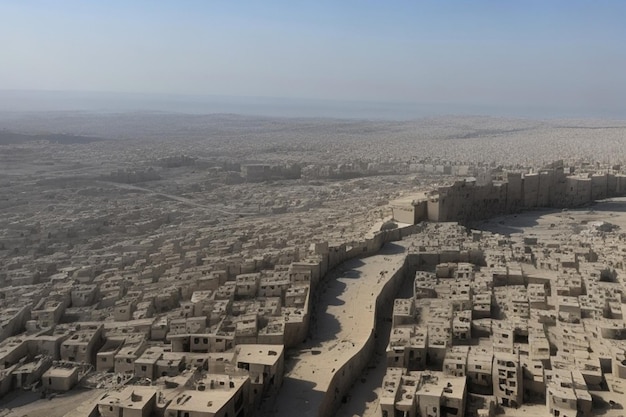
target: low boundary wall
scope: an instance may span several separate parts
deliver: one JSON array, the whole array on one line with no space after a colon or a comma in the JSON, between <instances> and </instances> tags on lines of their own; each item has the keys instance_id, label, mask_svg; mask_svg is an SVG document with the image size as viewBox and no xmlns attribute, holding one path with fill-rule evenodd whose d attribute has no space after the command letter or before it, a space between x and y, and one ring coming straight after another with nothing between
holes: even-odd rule
<instances>
[{"instance_id":1,"label":"low boundary wall","mask_svg":"<svg viewBox=\"0 0 626 417\"><path fill-rule=\"evenodd\" d=\"M354 355L337 370L330 382L317 414L320 417L325 417L333 415L341 403L343 399L369 362L374 353L375 345L375 338L377 318L380 311L383 307L389 303L393 303L398 290L406 274L408 266L408 262L406 258L404 263L389 279L383 287L376 298L375 309L372 318L372 329L367 339L356 354Z\"/></svg>"}]
</instances>

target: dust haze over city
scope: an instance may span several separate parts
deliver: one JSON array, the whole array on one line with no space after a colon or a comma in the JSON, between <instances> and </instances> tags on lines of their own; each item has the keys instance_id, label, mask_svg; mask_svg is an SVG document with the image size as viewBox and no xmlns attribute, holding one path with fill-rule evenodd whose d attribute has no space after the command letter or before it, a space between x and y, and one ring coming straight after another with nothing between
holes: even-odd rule
<instances>
[{"instance_id":1,"label":"dust haze over city","mask_svg":"<svg viewBox=\"0 0 626 417\"><path fill-rule=\"evenodd\" d=\"M2 55L0 70L0 417L242 417L286 417L621 416L626 414L626 127L626 4L619 2L554 1L344 2L135 2L5 1L0 4Z\"/></svg>"}]
</instances>

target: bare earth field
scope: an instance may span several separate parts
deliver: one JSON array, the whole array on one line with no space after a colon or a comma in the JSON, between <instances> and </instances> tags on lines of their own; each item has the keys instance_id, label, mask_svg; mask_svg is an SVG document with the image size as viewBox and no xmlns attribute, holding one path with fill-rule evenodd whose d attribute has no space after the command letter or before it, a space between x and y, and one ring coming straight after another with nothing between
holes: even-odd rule
<instances>
[{"instance_id":1,"label":"bare earth field","mask_svg":"<svg viewBox=\"0 0 626 417\"><path fill-rule=\"evenodd\" d=\"M567 210L533 211L494 218L479 224L477 228L495 233L507 235L523 234L527 236L535 236L542 239L549 239L553 237L561 237L580 232L586 224L594 222L608 222L626 230L626 198L612 198L595 204L586 208Z\"/></svg>"}]
</instances>

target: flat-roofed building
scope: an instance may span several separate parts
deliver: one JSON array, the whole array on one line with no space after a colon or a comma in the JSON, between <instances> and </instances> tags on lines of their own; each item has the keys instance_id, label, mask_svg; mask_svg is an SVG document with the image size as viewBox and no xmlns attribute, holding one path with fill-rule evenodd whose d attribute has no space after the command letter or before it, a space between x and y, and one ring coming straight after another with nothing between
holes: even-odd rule
<instances>
[{"instance_id":1,"label":"flat-roofed building","mask_svg":"<svg viewBox=\"0 0 626 417\"><path fill-rule=\"evenodd\" d=\"M135 386L128 386L118 391L110 391L98 401L98 411L101 417L150 417L155 408L157 397L157 389L153 387Z\"/></svg>"},{"instance_id":2,"label":"flat-roofed building","mask_svg":"<svg viewBox=\"0 0 626 417\"><path fill-rule=\"evenodd\" d=\"M494 394L499 404L505 407L510 407L517 408L522 404L523 398L523 379L518 354L514 354L501 352L495 352L492 370L493 384Z\"/></svg>"},{"instance_id":3,"label":"flat-roofed building","mask_svg":"<svg viewBox=\"0 0 626 417\"><path fill-rule=\"evenodd\" d=\"M452 321L452 333L453 343L458 344L469 344L471 341L472 315L472 310L464 310L462 311L455 312L454 317Z\"/></svg>"},{"instance_id":4,"label":"flat-roofed building","mask_svg":"<svg viewBox=\"0 0 626 417\"><path fill-rule=\"evenodd\" d=\"M42 376L41 381L44 389L48 391L59 391L63 392L68 391L75 387L78 383L79 379L79 375L80 367L73 363L66 363L58 362L52 365Z\"/></svg>"},{"instance_id":5,"label":"flat-roofed building","mask_svg":"<svg viewBox=\"0 0 626 417\"><path fill-rule=\"evenodd\" d=\"M410 327L394 327L391 331L389 343L386 351L387 361L387 367L398 367L403 368L407 367L408 357L408 352L407 348L409 344L412 328Z\"/></svg>"},{"instance_id":6,"label":"flat-roofed building","mask_svg":"<svg viewBox=\"0 0 626 417\"><path fill-rule=\"evenodd\" d=\"M174 397L165 410L164 417L218 417L246 415L251 411L247 409L250 384L250 379L246 376L235 376L208 374L196 383L197 390L184 390Z\"/></svg>"},{"instance_id":7,"label":"flat-roofed building","mask_svg":"<svg viewBox=\"0 0 626 417\"><path fill-rule=\"evenodd\" d=\"M261 278L261 273L250 273L248 274L241 274L236 276L236 297L240 299L243 298L252 298L256 297L258 292Z\"/></svg>"},{"instance_id":8,"label":"flat-roofed building","mask_svg":"<svg viewBox=\"0 0 626 417\"><path fill-rule=\"evenodd\" d=\"M415 275L414 282L414 300L425 298L436 298L437 294L435 291L435 287L437 280L436 276L432 272L422 271L417 271Z\"/></svg>"},{"instance_id":9,"label":"flat-roofed building","mask_svg":"<svg viewBox=\"0 0 626 417\"><path fill-rule=\"evenodd\" d=\"M115 363L114 370L118 373L135 373L135 362L141 355L147 347L147 342L143 334L131 334L126 337L124 344L115 356Z\"/></svg>"},{"instance_id":10,"label":"flat-roofed building","mask_svg":"<svg viewBox=\"0 0 626 417\"><path fill-rule=\"evenodd\" d=\"M446 416L449 417L460 417L465 415L466 389L466 377L461 377L447 376L441 372L427 372L421 372L420 383L416 392L418 399L419 412L421 416L432 417Z\"/></svg>"},{"instance_id":11,"label":"flat-roofed building","mask_svg":"<svg viewBox=\"0 0 626 417\"><path fill-rule=\"evenodd\" d=\"M246 345L238 345L235 349L235 357L236 367L248 371L252 392L251 401L255 406L259 404L263 395L277 393L282 384L284 365L284 346L280 345L270 345L248 344Z\"/></svg>"},{"instance_id":12,"label":"flat-roofed building","mask_svg":"<svg viewBox=\"0 0 626 417\"><path fill-rule=\"evenodd\" d=\"M415 308L414 304L413 299L395 299L394 303L392 319L392 327L397 327L405 325L410 325L415 324Z\"/></svg>"},{"instance_id":13,"label":"flat-roofed building","mask_svg":"<svg viewBox=\"0 0 626 417\"><path fill-rule=\"evenodd\" d=\"M163 355L163 348L157 347L148 347L141 355L140 357L135 360L135 376L142 378L147 378L151 380L155 379L158 376L157 371L157 364Z\"/></svg>"},{"instance_id":14,"label":"flat-roofed building","mask_svg":"<svg viewBox=\"0 0 626 417\"><path fill-rule=\"evenodd\" d=\"M451 330L451 320L444 318L432 318L428 324L428 342L427 363L438 367L442 366L447 349L452 345Z\"/></svg>"},{"instance_id":15,"label":"flat-roofed building","mask_svg":"<svg viewBox=\"0 0 626 417\"><path fill-rule=\"evenodd\" d=\"M580 323L581 317L582 319L580 305L577 297L565 296L557 296L557 308L558 320L563 322L570 323Z\"/></svg>"},{"instance_id":16,"label":"flat-roofed building","mask_svg":"<svg viewBox=\"0 0 626 417\"><path fill-rule=\"evenodd\" d=\"M125 337L121 336L107 338L105 343L100 349L97 354L96 365L96 370L99 372L105 372L112 371L115 366L115 356L124 345Z\"/></svg>"},{"instance_id":17,"label":"flat-roofed building","mask_svg":"<svg viewBox=\"0 0 626 417\"><path fill-rule=\"evenodd\" d=\"M21 363L13 372L14 387L18 388L29 389L36 385L44 373L52 366L52 359L42 356L37 356L34 360Z\"/></svg>"},{"instance_id":18,"label":"flat-roofed building","mask_svg":"<svg viewBox=\"0 0 626 417\"><path fill-rule=\"evenodd\" d=\"M71 336L62 343L60 350L60 357L64 361L95 364L96 356L98 351L104 342L103 334L104 326L99 323L79 323L74 326Z\"/></svg>"},{"instance_id":19,"label":"flat-roofed building","mask_svg":"<svg viewBox=\"0 0 626 417\"><path fill-rule=\"evenodd\" d=\"M528 299L530 307L531 308L547 310L547 293L545 284L536 283L532 283L527 286Z\"/></svg>"},{"instance_id":20,"label":"flat-roofed building","mask_svg":"<svg viewBox=\"0 0 626 417\"><path fill-rule=\"evenodd\" d=\"M385 375L383 378L379 403L380 405L382 417L392 417L396 415L395 404L399 397L401 380L402 376L404 373L404 369L400 367L388 367Z\"/></svg>"},{"instance_id":21,"label":"flat-roofed building","mask_svg":"<svg viewBox=\"0 0 626 417\"><path fill-rule=\"evenodd\" d=\"M469 392L489 395L493 393L492 386L493 349L477 346L471 346L467 356L467 373L466 371Z\"/></svg>"},{"instance_id":22,"label":"flat-roofed building","mask_svg":"<svg viewBox=\"0 0 626 417\"><path fill-rule=\"evenodd\" d=\"M443 371L446 375L450 375L460 377L465 377L467 374L467 365L469 349L469 346L454 346L449 348L446 354L443 364Z\"/></svg>"},{"instance_id":23,"label":"flat-roofed building","mask_svg":"<svg viewBox=\"0 0 626 417\"><path fill-rule=\"evenodd\" d=\"M580 372L561 369L545 370L546 392L546 405L551 415L558 417L573 417L577 416L586 417L592 415L592 399L582 376Z\"/></svg>"},{"instance_id":24,"label":"flat-roofed building","mask_svg":"<svg viewBox=\"0 0 626 417\"><path fill-rule=\"evenodd\" d=\"M185 368L186 354L179 352L170 352L164 351L161 357L156 364L156 371L157 377L170 376L175 376L179 374Z\"/></svg>"},{"instance_id":25,"label":"flat-roofed building","mask_svg":"<svg viewBox=\"0 0 626 417\"><path fill-rule=\"evenodd\" d=\"M402 413L403 416L410 417L415 417L419 416L418 409L418 397L416 393L418 388L420 387L421 377L422 373L418 371L410 371L401 376L398 396L395 402L395 407L396 413Z\"/></svg>"},{"instance_id":26,"label":"flat-roofed building","mask_svg":"<svg viewBox=\"0 0 626 417\"><path fill-rule=\"evenodd\" d=\"M29 348L28 347L29 343L27 339L22 337L13 336L8 338L0 343L0 362L4 367L8 367L19 362L19 360L27 356L29 352Z\"/></svg>"},{"instance_id":27,"label":"flat-roofed building","mask_svg":"<svg viewBox=\"0 0 626 417\"><path fill-rule=\"evenodd\" d=\"M259 322L257 313L253 314L248 314L240 316L236 318L235 327L235 344L253 344L257 343L258 327Z\"/></svg>"}]
</instances>

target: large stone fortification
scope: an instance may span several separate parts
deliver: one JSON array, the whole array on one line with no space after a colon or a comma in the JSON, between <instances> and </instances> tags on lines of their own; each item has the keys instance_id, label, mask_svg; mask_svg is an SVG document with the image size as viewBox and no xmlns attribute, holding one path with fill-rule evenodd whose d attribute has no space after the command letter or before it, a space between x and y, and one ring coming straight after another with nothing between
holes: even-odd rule
<instances>
[{"instance_id":1,"label":"large stone fortification","mask_svg":"<svg viewBox=\"0 0 626 417\"><path fill-rule=\"evenodd\" d=\"M572 169L564 167L562 163L557 162L534 173L504 172L500 179L492 181L484 185L478 185L474 178L456 181L452 184L424 194L415 200L401 204L393 205L395 219L404 223L415 224L422 221L466 223L535 208L572 208L586 205L595 201L611 197L624 196L626 192L626 175L610 173L589 173L573 174Z\"/></svg>"}]
</instances>

